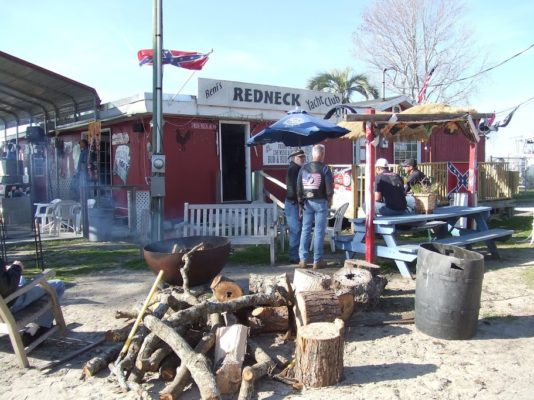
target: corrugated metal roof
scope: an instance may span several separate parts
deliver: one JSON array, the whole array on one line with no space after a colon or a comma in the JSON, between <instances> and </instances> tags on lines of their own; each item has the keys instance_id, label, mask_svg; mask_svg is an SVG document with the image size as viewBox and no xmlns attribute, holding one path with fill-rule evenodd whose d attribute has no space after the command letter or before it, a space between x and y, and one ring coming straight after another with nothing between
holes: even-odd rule
<instances>
[{"instance_id":1,"label":"corrugated metal roof","mask_svg":"<svg viewBox=\"0 0 534 400\"><path fill-rule=\"evenodd\" d=\"M47 130L51 130L58 126L84 119L94 119L96 111L100 104L100 99L95 89L83 84L8 54L0 51L0 127L9 128L22 125L42 123L46 123Z\"/></svg>"}]
</instances>

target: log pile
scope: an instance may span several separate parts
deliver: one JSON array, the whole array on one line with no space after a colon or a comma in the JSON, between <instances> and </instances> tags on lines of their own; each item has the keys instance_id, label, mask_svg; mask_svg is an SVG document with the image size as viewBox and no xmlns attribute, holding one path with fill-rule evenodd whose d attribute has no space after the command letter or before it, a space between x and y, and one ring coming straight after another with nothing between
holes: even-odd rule
<instances>
[{"instance_id":1,"label":"log pile","mask_svg":"<svg viewBox=\"0 0 534 400\"><path fill-rule=\"evenodd\" d=\"M219 399L224 395L233 395L242 400L254 398L254 387L257 381L266 376L285 382L296 388L325 386L338 383L343 374L344 321L348 320L355 308L355 300L362 293L361 286L369 285L373 278L369 269L347 264L332 277L315 271L295 269L294 282L290 283L287 274L268 276L250 274L248 293L235 282L225 276L217 276L211 283L211 295L188 288L187 270L192 253L202 247L196 247L183 256L184 266L181 271L184 283L182 287L168 287L159 291L144 303L150 306L135 312L121 312L116 315L122 318L137 318L141 324L129 323L123 328L105 333L108 340L117 343L101 356L88 361L84 368L84 377L88 378L107 365L111 372L111 376L123 391L141 390L147 374L156 374L168 384L160 393L160 399L170 400L179 398L192 382L197 387L202 399ZM270 353L270 346L262 348L253 337L267 332L283 334L280 340L296 339L296 358L292 361ZM120 341L126 341L120 352ZM360 279L354 284L356 274Z\"/></svg>"}]
</instances>

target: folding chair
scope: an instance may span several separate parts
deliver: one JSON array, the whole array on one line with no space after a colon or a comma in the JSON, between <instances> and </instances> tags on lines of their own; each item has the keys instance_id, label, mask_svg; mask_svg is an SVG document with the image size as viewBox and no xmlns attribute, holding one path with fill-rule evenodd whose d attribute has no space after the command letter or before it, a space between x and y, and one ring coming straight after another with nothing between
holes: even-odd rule
<instances>
[{"instance_id":1,"label":"folding chair","mask_svg":"<svg viewBox=\"0 0 534 400\"><path fill-rule=\"evenodd\" d=\"M0 295L0 333L8 334L12 345L21 367L29 367L29 362L27 358L27 354L49 337L58 331L62 337L66 335L66 326L56 293L53 287L48 283L47 279L55 276L55 270L48 269L38 275L31 281L10 295L4 298ZM55 324L52 328L34 340L29 346L25 347L22 342L21 332L29 323L37 321L39 317L51 310L54 316ZM45 290L47 294L16 313L12 313L7 304L29 291L39 285Z\"/></svg>"}]
</instances>

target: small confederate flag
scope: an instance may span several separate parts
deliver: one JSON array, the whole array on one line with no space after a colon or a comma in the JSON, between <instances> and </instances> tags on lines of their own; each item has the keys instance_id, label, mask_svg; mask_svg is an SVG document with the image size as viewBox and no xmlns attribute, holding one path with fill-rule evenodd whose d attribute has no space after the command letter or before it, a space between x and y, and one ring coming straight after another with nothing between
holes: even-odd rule
<instances>
[{"instance_id":1,"label":"small confederate flag","mask_svg":"<svg viewBox=\"0 0 534 400\"><path fill-rule=\"evenodd\" d=\"M419 91L418 96L418 104L421 104L425 96L426 92L428 86L432 75L436 67L434 67L430 72L426 74L423 84Z\"/></svg>"},{"instance_id":2,"label":"small confederate flag","mask_svg":"<svg viewBox=\"0 0 534 400\"><path fill-rule=\"evenodd\" d=\"M190 52L173 50L162 50L162 64L170 64L182 68L193 70L201 70L207 61L211 52L207 53ZM153 49L145 49L138 51L138 58L140 66L153 64Z\"/></svg>"}]
</instances>

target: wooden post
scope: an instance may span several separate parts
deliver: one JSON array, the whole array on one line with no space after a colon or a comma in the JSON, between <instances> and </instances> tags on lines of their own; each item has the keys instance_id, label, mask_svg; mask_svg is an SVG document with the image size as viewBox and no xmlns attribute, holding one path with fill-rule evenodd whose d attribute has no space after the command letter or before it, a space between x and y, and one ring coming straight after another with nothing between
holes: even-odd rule
<instances>
[{"instance_id":1,"label":"wooden post","mask_svg":"<svg viewBox=\"0 0 534 400\"><path fill-rule=\"evenodd\" d=\"M478 201L477 202L478 183L477 181L478 171L477 150L478 146L476 142L470 142L469 147L469 177L468 186L469 198L468 202L469 206L473 207L477 205Z\"/></svg>"},{"instance_id":2,"label":"wooden post","mask_svg":"<svg viewBox=\"0 0 534 400\"><path fill-rule=\"evenodd\" d=\"M368 262L374 262L374 247L375 243L374 232L374 226L373 222L375 214L374 187L375 175L374 171L375 157L374 149L371 142L374 140L374 136L372 122L368 121L365 126L366 138L366 161L365 172L366 176L365 185L366 221L365 225L366 229L365 244L365 260ZM369 109L367 113L372 115L376 113L374 109Z\"/></svg>"},{"instance_id":3,"label":"wooden post","mask_svg":"<svg viewBox=\"0 0 534 400\"><path fill-rule=\"evenodd\" d=\"M336 319L333 323L327 322L313 323L299 328L296 341L295 368L295 378L302 382L305 387L313 387L317 388L337 384L341 379L343 374L344 324L342 320Z\"/></svg>"}]
</instances>

